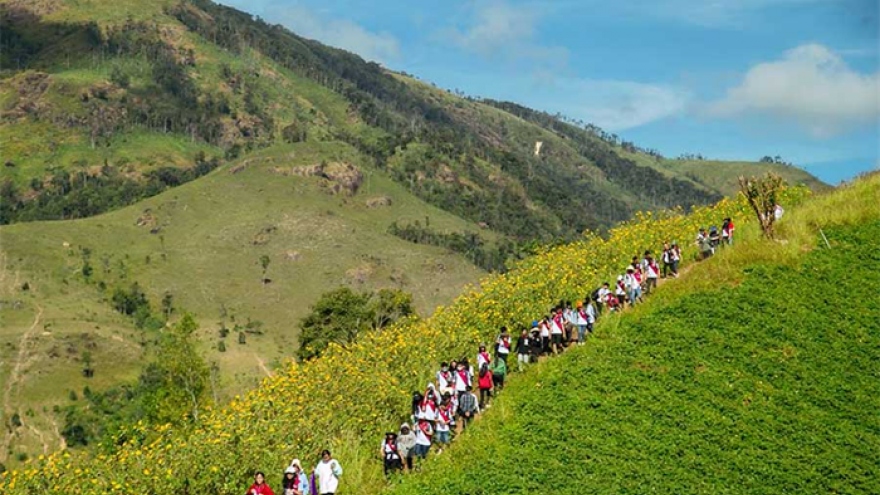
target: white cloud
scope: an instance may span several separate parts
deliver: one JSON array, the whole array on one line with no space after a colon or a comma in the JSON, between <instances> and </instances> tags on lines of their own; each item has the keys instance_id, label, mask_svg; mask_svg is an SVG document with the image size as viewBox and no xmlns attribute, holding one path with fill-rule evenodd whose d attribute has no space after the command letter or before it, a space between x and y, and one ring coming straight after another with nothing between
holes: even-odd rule
<instances>
[{"instance_id":1,"label":"white cloud","mask_svg":"<svg viewBox=\"0 0 880 495\"><path fill-rule=\"evenodd\" d=\"M314 39L331 46L338 47L356 53L365 59L385 63L399 59L400 55L400 46L398 41L392 34L385 32L374 33L347 19L326 19L315 14L309 9L302 7L286 7L282 8L270 8L268 13L273 22L278 22L290 29L295 33L304 37Z\"/></svg>"},{"instance_id":2,"label":"white cloud","mask_svg":"<svg viewBox=\"0 0 880 495\"><path fill-rule=\"evenodd\" d=\"M584 79L559 79L550 84L540 88L534 88L528 92L530 104L552 112L557 112L595 124L609 131L616 132L637 127L663 119L683 114L688 104L690 98L688 94L680 90L669 86L628 81Z\"/></svg>"},{"instance_id":3,"label":"white cloud","mask_svg":"<svg viewBox=\"0 0 880 495\"><path fill-rule=\"evenodd\" d=\"M790 50L779 60L758 64L747 71L739 85L728 90L725 97L708 105L708 114L716 117L767 116L797 124L818 137L827 137L857 126L875 124L880 116L880 72L872 74L862 74L851 69L839 54L819 44L807 44Z\"/></svg>"},{"instance_id":4,"label":"white cloud","mask_svg":"<svg viewBox=\"0 0 880 495\"><path fill-rule=\"evenodd\" d=\"M373 32L350 20L342 18L332 18L300 5L291 5L275 0L221 0L221 2L246 11L258 14L270 23L283 25L298 35L355 53L366 59L386 64L400 59L400 43L392 34L385 32Z\"/></svg>"},{"instance_id":5,"label":"white cloud","mask_svg":"<svg viewBox=\"0 0 880 495\"><path fill-rule=\"evenodd\" d=\"M439 33L441 38L447 39L460 48L488 58L500 57L512 61L525 61L533 65L533 71L539 72L549 67L563 67L567 62L569 50L560 46L544 46L536 40L537 26L542 17L540 10L524 5L514 5L503 0L477 0L467 11L465 21L460 26L448 28Z\"/></svg>"}]
</instances>

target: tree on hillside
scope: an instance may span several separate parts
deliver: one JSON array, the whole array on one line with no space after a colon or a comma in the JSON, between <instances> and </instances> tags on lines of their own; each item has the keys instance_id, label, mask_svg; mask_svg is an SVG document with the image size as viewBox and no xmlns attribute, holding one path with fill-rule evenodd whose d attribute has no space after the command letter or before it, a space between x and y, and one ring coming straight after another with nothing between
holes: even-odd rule
<instances>
[{"instance_id":1,"label":"tree on hillside","mask_svg":"<svg viewBox=\"0 0 880 495\"><path fill-rule=\"evenodd\" d=\"M147 401L148 417L157 422L179 422L181 417L187 417L198 422L200 411L208 401L209 383L209 369L204 360L196 349L193 334L199 327L191 315L186 314L177 325L163 334L160 341L157 361L149 366L142 375L141 381L150 391L150 397Z\"/></svg>"},{"instance_id":2,"label":"tree on hillside","mask_svg":"<svg viewBox=\"0 0 880 495\"><path fill-rule=\"evenodd\" d=\"M319 356L331 342L346 345L354 340L361 331L376 330L386 327L401 318L415 314L411 294L395 289L383 289L377 292L355 292L345 286L323 294L313 306L311 312L300 321L300 347L296 355L303 360Z\"/></svg>"},{"instance_id":3,"label":"tree on hillside","mask_svg":"<svg viewBox=\"0 0 880 495\"><path fill-rule=\"evenodd\" d=\"M776 216L777 199L784 186L784 181L781 176L773 173L768 173L763 177L759 178L755 177L748 178L740 176L739 181L742 194L747 198L749 204L755 213L765 237L773 238L773 229Z\"/></svg>"}]
</instances>

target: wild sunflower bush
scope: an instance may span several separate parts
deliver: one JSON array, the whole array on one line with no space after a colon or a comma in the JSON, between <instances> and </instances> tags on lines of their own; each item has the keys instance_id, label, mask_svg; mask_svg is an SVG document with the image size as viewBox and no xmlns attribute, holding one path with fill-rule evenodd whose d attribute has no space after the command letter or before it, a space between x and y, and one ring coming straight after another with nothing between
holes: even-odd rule
<instances>
[{"instance_id":1,"label":"wild sunflower bush","mask_svg":"<svg viewBox=\"0 0 880 495\"><path fill-rule=\"evenodd\" d=\"M449 307L437 309L432 318L404 323L359 336L357 342L344 348L332 343L320 358L301 363L291 362L275 376L267 379L256 389L223 407L206 411L197 425L184 429L166 426L132 425L119 434L118 448L110 454L93 455L63 451L36 459L22 469L6 472L0 478L0 492L10 495L57 494L104 495L108 493L169 494L239 494L247 487L253 470L279 473L294 456L305 460L308 467L323 447L335 448L346 470L343 490L362 493L381 486L381 465L371 459L382 433L399 425L409 408L412 390L423 389L441 360L471 354L479 342L493 338L502 324L515 328L542 314L559 299L574 300L584 297L604 281L610 281L632 257L648 249L659 250L665 241L677 240L683 246L685 263L696 255L691 241L700 227L720 223L724 217L732 217L740 227L750 221L743 199L726 199L711 207L694 208L689 214L679 211L641 214L611 230L605 237L587 233L580 241L547 250L521 262L507 274L486 278L478 288L470 288ZM805 188L790 188L784 194L784 205L799 203L808 193Z\"/></svg>"}]
</instances>

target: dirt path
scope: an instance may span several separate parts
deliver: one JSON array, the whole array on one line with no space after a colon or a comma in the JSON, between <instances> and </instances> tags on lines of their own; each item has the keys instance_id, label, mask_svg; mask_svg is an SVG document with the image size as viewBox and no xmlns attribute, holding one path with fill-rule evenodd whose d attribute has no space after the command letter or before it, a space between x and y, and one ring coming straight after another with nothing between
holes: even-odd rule
<instances>
[{"instance_id":1,"label":"dirt path","mask_svg":"<svg viewBox=\"0 0 880 495\"><path fill-rule=\"evenodd\" d=\"M28 360L28 355L33 340L36 335L43 313L43 308L35 304L37 311L33 323L29 328L21 337L19 341L18 350L17 354L10 370L9 377L3 392L2 405L2 410L7 418L16 412L12 406L12 399L13 393L20 382L24 371L27 366ZM8 454L8 449L13 432L8 430L0 447L0 459L5 460ZM42 442L42 435L39 436Z\"/></svg>"},{"instance_id":2,"label":"dirt path","mask_svg":"<svg viewBox=\"0 0 880 495\"><path fill-rule=\"evenodd\" d=\"M265 374L268 378L274 376L272 372L266 367L265 363L260 356L255 353L254 356L260 368Z\"/></svg>"}]
</instances>

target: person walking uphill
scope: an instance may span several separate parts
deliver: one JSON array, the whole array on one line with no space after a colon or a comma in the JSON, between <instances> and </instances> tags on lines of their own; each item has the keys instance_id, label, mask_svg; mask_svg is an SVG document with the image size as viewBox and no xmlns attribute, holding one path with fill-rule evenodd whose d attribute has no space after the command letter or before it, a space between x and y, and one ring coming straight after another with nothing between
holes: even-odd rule
<instances>
[{"instance_id":1,"label":"person walking uphill","mask_svg":"<svg viewBox=\"0 0 880 495\"><path fill-rule=\"evenodd\" d=\"M294 459L284 473L284 477L282 483L282 491L283 495L309 495L309 481L304 473L299 459Z\"/></svg>"},{"instance_id":2,"label":"person walking uphill","mask_svg":"<svg viewBox=\"0 0 880 495\"><path fill-rule=\"evenodd\" d=\"M338 461L332 458L330 451L325 449L321 454L321 460L314 469L314 474L318 480L318 495L334 495L338 488L339 478L342 474L342 468Z\"/></svg>"},{"instance_id":3,"label":"person walking uphill","mask_svg":"<svg viewBox=\"0 0 880 495\"><path fill-rule=\"evenodd\" d=\"M403 458L405 466L407 470L412 470L416 444L416 434L410 430L409 424L403 423L400 428L400 432L397 439L397 444L400 455Z\"/></svg>"},{"instance_id":4,"label":"person walking uphill","mask_svg":"<svg viewBox=\"0 0 880 495\"><path fill-rule=\"evenodd\" d=\"M274 495L274 493L271 489L265 482L265 476L263 472L257 471L254 475L254 482L251 486L246 493L246 495Z\"/></svg>"}]
</instances>

